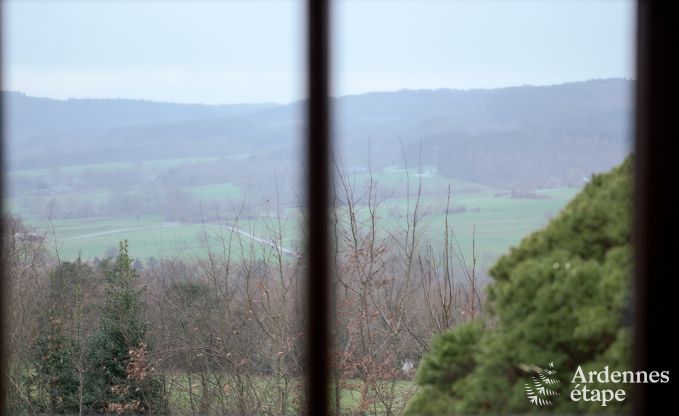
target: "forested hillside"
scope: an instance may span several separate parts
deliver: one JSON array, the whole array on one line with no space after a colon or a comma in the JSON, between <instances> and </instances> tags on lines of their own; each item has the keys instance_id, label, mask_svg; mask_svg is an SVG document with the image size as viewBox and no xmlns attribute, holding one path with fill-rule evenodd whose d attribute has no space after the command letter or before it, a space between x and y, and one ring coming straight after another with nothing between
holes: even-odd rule
<instances>
[{"instance_id":1,"label":"forested hillside","mask_svg":"<svg viewBox=\"0 0 679 416\"><path fill-rule=\"evenodd\" d=\"M434 167L447 176L493 186L542 186L548 183L566 185L592 173L609 169L622 160L628 150L631 80L609 79L536 87L528 86L482 90L408 90L341 97L334 99L337 148L347 166L366 167L370 146L380 151L371 153L371 162L376 169L404 164L404 148L411 166L421 163ZM280 105L265 104L216 106L171 104L128 100L72 100L62 101L29 97L15 93L5 93L8 112L9 165L11 170L32 169L84 164L132 162L190 157L247 155L263 162L258 166L268 172L290 170L282 161L292 158L301 151L304 123L302 102Z\"/></svg>"}]
</instances>

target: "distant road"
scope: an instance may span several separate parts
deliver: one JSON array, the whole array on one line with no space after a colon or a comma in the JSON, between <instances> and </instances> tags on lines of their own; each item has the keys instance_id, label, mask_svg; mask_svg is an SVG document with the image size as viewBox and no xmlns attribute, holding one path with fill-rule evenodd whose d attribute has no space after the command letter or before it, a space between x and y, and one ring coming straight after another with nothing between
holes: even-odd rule
<instances>
[{"instance_id":1,"label":"distant road","mask_svg":"<svg viewBox=\"0 0 679 416\"><path fill-rule=\"evenodd\" d=\"M124 232L145 230L152 229L177 226L177 223L164 223L159 226L155 225L153 226L135 227L121 228L105 231L94 233L87 234L64 238L60 240L66 241L83 239L101 236L120 233Z\"/></svg>"},{"instance_id":2,"label":"distant road","mask_svg":"<svg viewBox=\"0 0 679 416\"><path fill-rule=\"evenodd\" d=\"M238 228L228 224L224 224L225 227L242 235L262 244L272 247L276 249L285 254L291 255L299 258L303 257L299 253L281 246L270 240L263 239L252 234L242 230Z\"/></svg>"},{"instance_id":3,"label":"distant road","mask_svg":"<svg viewBox=\"0 0 679 416\"><path fill-rule=\"evenodd\" d=\"M61 239L63 241L67 241L78 240L102 236L122 233L126 232L148 230L169 227L173 227L180 224L173 222L168 222L160 225L137 227L118 228L116 229L74 236ZM280 246L273 241L258 237L257 236L229 224L222 224L228 229L238 233L241 235L259 243L276 249L285 254L294 256L300 258L302 255L290 249Z\"/></svg>"}]
</instances>

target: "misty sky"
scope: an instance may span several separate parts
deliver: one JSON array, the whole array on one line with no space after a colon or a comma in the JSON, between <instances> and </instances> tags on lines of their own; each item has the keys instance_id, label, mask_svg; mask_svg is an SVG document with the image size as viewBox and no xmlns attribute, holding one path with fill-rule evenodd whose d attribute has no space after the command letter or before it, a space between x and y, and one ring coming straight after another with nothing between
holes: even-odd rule
<instances>
[{"instance_id":1,"label":"misty sky","mask_svg":"<svg viewBox=\"0 0 679 416\"><path fill-rule=\"evenodd\" d=\"M302 1L141 2L38 2L6 1L3 26L5 60L3 88L35 95L58 98L81 97L139 98L160 101L217 103L256 102L286 102L304 97L304 24ZM634 5L630 0L500 1L343 1L336 2L334 94L341 95L409 88L483 88L527 84L548 84L595 78L620 77L633 78Z\"/></svg>"}]
</instances>

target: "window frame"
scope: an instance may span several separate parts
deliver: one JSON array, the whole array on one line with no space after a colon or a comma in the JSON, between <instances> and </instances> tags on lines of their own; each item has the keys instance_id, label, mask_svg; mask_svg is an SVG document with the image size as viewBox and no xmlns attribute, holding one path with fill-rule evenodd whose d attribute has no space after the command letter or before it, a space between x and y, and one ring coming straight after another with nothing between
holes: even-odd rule
<instances>
[{"instance_id":1,"label":"window frame","mask_svg":"<svg viewBox=\"0 0 679 416\"><path fill-rule=\"evenodd\" d=\"M637 0L636 69L634 167L634 224L633 233L634 263L632 307L634 318L633 369L638 370L670 370L673 345L667 342L667 320L672 314L673 294L670 278L664 271L672 267L677 234L679 229L674 211L679 198L669 190L677 186L668 174L675 168L679 153L677 144L672 142L679 136L679 128L672 112L677 95L677 60L672 58L672 50L679 43L677 27L673 25L679 16L679 2ZM672 407L672 393L668 385L646 384L640 383L633 386L633 414L643 415L664 413Z\"/></svg>"},{"instance_id":2,"label":"window frame","mask_svg":"<svg viewBox=\"0 0 679 416\"><path fill-rule=\"evenodd\" d=\"M636 68L637 72L635 125L634 254L634 368L655 370L669 368L673 351L667 340L667 318L671 317L673 301L670 278L662 270L672 265L675 236L679 235L676 214L672 213L678 198L671 190L676 186L669 174L679 158L675 141L679 136L678 123L673 119L672 104L678 95L676 77L679 66L671 53L679 42L674 24L679 18L679 2L637 0ZM306 112L308 124L306 160L309 171L306 194L309 211L307 282L307 415L329 415L329 350L330 346L329 323L329 231L328 220L330 178L331 110L329 93L330 77L330 0L306 0L307 89L308 95ZM669 388L656 385L636 384L633 398L634 414L655 414L673 405ZM0 413L5 413L7 356L4 339L0 344ZM0 101L0 168L4 166L4 102ZM5 289L0 290L0 334L5 334ZM0 88L2 83L2 34L0 30ZM0 195L4 195L4 169L0 174ZM0 3L0 22L3 18L3 7ZM4 267L4 258L0 258L0 267ZM0 251L4 242L0 238Z\"/></svg>"}]
</instances>

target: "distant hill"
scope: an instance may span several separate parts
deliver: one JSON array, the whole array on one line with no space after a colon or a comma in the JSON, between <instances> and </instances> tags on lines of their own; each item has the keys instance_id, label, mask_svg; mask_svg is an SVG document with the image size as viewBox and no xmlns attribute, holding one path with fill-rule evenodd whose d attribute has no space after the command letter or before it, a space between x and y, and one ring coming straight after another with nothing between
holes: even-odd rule
<instances>
[{"instance_id":1,"label":"distant hill","mask_svg":"<svg viewBox=\"0 0 679 416\"><path fill-rule=\"evenodd\" d=\"M126 126L163 123L244 115L251 112L275 106L269 103L253 104L214 105L165 103L141 100L119 99L75 99L61 100L33 97L17 92L3 92L3 98L7 107L9 124L15 134L23 137L33 134L65 132L89 129L102 129Z\"/></svg>"},{"instance_id":2,"label":"distant hill","mask_svg":"<svg viewBox=\"0 0 679 416\"><path fill-rule=\"evenodd\" d=\"M436 167L444 175L496 186L529 187L569 183L610 168L621 161L629 150L632 81L618 79L607 79L540 87L527 86L482 90L431 90L373 93L334 98L336 147L348 166L367 166L370 147L373 168L404 164L404 154L410 167L421 163ZM300 155L304 128L303 101L284 105L256 104L215 106L174 104L131 100L58 100L30 97L17 93L3 93L6 105L9 169L54 167L75 164L149 160L153 159L244 154L273 155L261 168L276 171L275 161Z\"/></svg>"},{"instance_id":3,"label":"distant hill","mask_svg":"<svg viewBox=\"0 0 679 416\"><path fill-rule=\"evenodd\" d=\"M6 114L6 135L9 147L9 164L11 169L52 167L83 163L134 161L156 159L155 152L163 153L163 147L168 146L174 137L169 133L177 123L192 122L207 127L214 120L236 117L275 106L269 103L255 104L213 105L161 103L141 100L111 99L78 99L60 100L32 97L16 92L3 92ZM186 157L186 146L175 152L165 152L172 157ZM160 135L166 138L159 143L152 140ZM146 154L138 153L146 147ZM182 136L182 141L186 141L187 136ZM143 146L148 141L151 146Z\"/></svg>"},{"instance_id":4,"label":"distant hill","mask_svg":"<svg viewBox=\"0 0 679 416\"><path fill-rule=\"evenodd\" d=\"M632 94L633 82L620 79L607 79L537 87L528 86L483 90L431 90L365 94L336 100L338 134L346 159L367 159L367 138L371 138L371 146L381 154L373 154L373 162L389 164L403 160L400 140L405 148L411 167L417 165L421 148L422 164L437 166L440 172L452 177L503 187L524 187L543 186L549 183L566 185L590 176L594 172L603 172L620 163L628 153L631 146Z\"/></svg>"}]
</instances>

